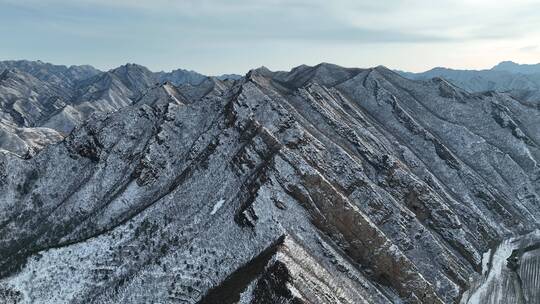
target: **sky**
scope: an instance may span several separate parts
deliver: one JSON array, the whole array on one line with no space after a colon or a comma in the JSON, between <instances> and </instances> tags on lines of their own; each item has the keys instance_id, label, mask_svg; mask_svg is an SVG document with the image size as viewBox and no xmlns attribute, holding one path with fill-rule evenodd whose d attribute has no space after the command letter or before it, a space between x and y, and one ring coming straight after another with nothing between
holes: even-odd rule
<instances>
[{"instance_id":1,"label":"sky","mask_svg":"<svg viewBox=\"0 0 540 304\"><path fill-rule=\"evenodd\" d=\"M210 75L229 73L243 74L253 68L265 66L272 70L287 70L302 64L312 65L327 62L349 67L368 67L383 65L395 69L418 72L439 66L463 69L479 69L490 68L501 61L510 60L520 63L540 63L540 0L518 0L506 1L484 0L288 0L53 0L0 0L0 60L17 59L40 60L57 64L89 64L105 70L130 62L141 64L155 71L179 68L189 69Z\"/></svg>"}]
</instances>

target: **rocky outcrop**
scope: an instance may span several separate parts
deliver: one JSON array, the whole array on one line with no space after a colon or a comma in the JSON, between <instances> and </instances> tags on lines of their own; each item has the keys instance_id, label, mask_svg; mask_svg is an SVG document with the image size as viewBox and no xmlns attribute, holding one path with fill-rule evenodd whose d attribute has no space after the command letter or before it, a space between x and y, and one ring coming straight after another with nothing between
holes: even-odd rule
<instances>
[{"instance_id":1,"label":"rocky outcrop","mask_svg":"<svg viewBox=\"0 0 540 304\"><path fill-rule=\"evenodd\" d=\"M457 303L470 284L469 278L482 269L482 254L504 238L538 228L540 186L539 111L503 94L472 94L441 80L422 82L409 81L383 67L368 69L347 69L325 63L314 67L302 66L287 72L272 72L265 68L253 70L237 82L208 79L198 86L162 84L150 88L138 101L111 114L96 114L64 140L25 160L6 152L0 155L0 214L0 292L22 303L374 303Z\"/></svg>"}]
</instances>

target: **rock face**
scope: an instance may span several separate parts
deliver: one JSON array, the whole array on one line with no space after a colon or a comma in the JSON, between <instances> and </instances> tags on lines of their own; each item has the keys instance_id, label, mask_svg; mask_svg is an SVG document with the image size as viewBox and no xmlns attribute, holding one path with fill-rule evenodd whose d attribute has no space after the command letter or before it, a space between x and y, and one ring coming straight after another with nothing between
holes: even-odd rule
<instances>
[{"instance_id":1,"label":"rock face","mask_svg":"<svg viewBox=\"0 0 540 304\"><path fill-rule=\"evenodd\" d=\"M539 228L540 210L540 114L538 110L503 93L469 93L442 79L412 82L385 68L349 69L322 63L316 67L300 66L289 72L272 72L264 68L253 70L238 81L224 81L212 77L198 85L159 84L144 92L129 72L121 74L135 83L125 88L140 95L134 103L111 114L97 113L60 142L49 146L27 160L8 153L0 153L0 298L9 303L459 303L462 293L471 286L469 278L482 270L482 254L505 238Z\"/></svg>"}]
</instances>

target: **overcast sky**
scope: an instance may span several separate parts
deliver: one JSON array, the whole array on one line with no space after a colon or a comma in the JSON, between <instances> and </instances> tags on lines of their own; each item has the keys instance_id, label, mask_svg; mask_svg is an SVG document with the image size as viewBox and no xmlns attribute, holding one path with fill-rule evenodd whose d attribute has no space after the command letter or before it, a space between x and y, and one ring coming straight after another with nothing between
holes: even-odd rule
<instances>
[{"instance_id":1,"label":"overcast sky","mask_svg":"<svg viewBox=\"0 0 540 304\"><path fill-rule=\"evenodd\" d=\"M0 0L0 60L13 59L38 59L59 64L91 64L102 69L107 69L129 62L139 63L157 71L178 68L192 69L206 74L243 73L252 68L264 65L273 70L287 70L297 65L330 62L345 66L366 67L380 65L408 71L422 71L437 66L474 69L489 68L502 60L512 60L521 63L540 63L540 0L489 1L485 0L373 0L369 1L355 0L175 0Z\"/></svg>"}]
</instances>

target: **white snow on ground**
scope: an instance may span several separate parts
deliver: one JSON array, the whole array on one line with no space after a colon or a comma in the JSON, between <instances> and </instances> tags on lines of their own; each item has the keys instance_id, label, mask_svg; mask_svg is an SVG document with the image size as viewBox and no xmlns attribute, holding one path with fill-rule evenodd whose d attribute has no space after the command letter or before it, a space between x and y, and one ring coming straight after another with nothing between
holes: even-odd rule
<instances>
[{"instance_id":1,"label":"white snow on ground","mask_svg":"<svg viewBox=\"0 0 540 304\"><path fill-rule=\"evenodd\" d=\"M490 248L487 252L483 253L482 264L482 274L486 276L489 270L489 265L491 254L491 250Z\"/></svg>"},{"instance_id":2,"label":"white snow on ground","mask_svg":"<svg viewBox=\"0 0 540 304\"><path fill-rule=\"evenodd\" d=\"M492 260L492 264L488 274L483 283L474 292L467 301L462 303L473 304L478 304L483 303L482 301L488 297L487 293L490 292L491 285L499 286L503 281L501 276L503 271L506 269L506 259L511 255L512 251L515 247L515 245L512 241L514 239L507 239L500 244L493 254ZM495 288L495 292L501 292L505 290L501 285L499 288ZM496 298L502 298L502 294L501 296ZM484 269L482 269L482 270L484 274Z\"/></svg>"},{"instance_id":3,"label":"white snow on ground","mask_svg":"<svg viewBox=\"0 0 540 304\"><path fill-rule=\"evenodd\" d=\"M226 200L222 199L215 203L215 204L210 214L213 215L222 207L225 201Z\"/></svg>"},{"instance_id":4,"label":"white snow on ground","mask_svg":"<svg viewBox=\"0 0 540 304\"><path fill-rule=\"evenodd\" d=\"M80 243L61 248L43 251L28 260L23 269L9 280L0 280L0 286L4 284L21 292L24 298L23 303L47 304L54 303L71 303L80 297L80 293L88 288L95 287L95 272L101 270L109 270L107 266L100 266L96 263L108 256L110 244L115 242L108 236L103 235L85 243ZM109 271L114 274L113 269ZM0 303L4 303L1 298Z\"/></svg>"},{"instance_id":5,"label":"white snow on ground","mask_svg":"<svg viewBox=\"0 0 540 304\"><path fill-rule=\"evenodd\" d=\"M474 304L497 303L507 303L508 290L514 287L508 284L509 271L507 267L507 260L515 249L522 247L526 247L528 243L528 239L532 239L537 238L540 234L540 229L525 235L515 237L504 240L493 252L491 250L485 253L482 260L482 271L483 277L479 280L473 283L472 288L464 293L460 304ZM489 256L492 252L492 257Z\"/></svg>"}]
</instances>

